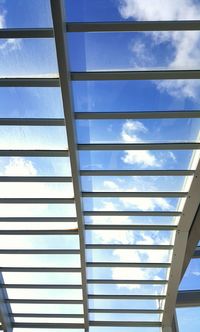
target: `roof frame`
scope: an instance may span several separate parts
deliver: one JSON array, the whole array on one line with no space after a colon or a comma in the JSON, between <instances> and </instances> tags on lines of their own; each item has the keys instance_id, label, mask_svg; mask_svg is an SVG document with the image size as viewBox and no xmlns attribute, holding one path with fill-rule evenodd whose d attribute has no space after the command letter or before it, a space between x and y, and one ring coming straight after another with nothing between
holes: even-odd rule
<instances>
[{"instance_id":1,"label":"roof frame","mask_svg":"<svg viewBox=\"0 0 200 332\"><path fill-rule=\"evenodd\" d=\"M68 50L68 46L66 40L64 12L64 0L51 0L51 7L54 33L57 55L59 75L63 104L64 115L66 122L66 126L70 155L70 159L72 174L74 189L74 193L77 217L78 224L80 245L81 257L81 265L82 283L83 295L84 317L84 323L85 331L88 331L89 327L88 312L87 281L86 272L85 243L84 234L84 229L83 212L80 186L79 165L77 153L77 148L76 135L74 125L74 117L71 88L71 78L69 65Z\"/></svg>"},{"instance_id":2,"label":"roof frame","mask_svg":"<svg viewBox=\"0 0 200 332\"><path fill-rule=\"evenodd\" d=\"M1 271L0 273L0 312L0 320L2 324L2 329L3 327L4 332L12 332L13 328L12 329L12 325L14 321L12 317L10 316L11 312L11 308L9 303L7 303L8 298L6 290L2 286L4 283L3 277Z\"/></svg>"},{"instance_id":3,"label":"roof frame","mask_svg":"<svg viewBox=\"0 0 200 332\"><path fill-rule=\"evenodd\" d=\"M71 22L66 24L66 31L69 32L120 32L127 31L125 32L134 31L140 32L153 31L186 31L199 30L200 22L199 20L181 20L179 21L136 21L114 22Z\"/></svg>"},{"instance_id":4,"label":"roof frame","mask_svg":"<svg viewBox=\"0 0 200 332\"><path fill-rule=\"evenodd\" d=\"M165 328L171 327L173 316L175 309L176 303L176 299L178 287L181 277L182 270L189 232L191 226L197 211L199 205L200 183L200 161L199 161L191 186L188 197L184 206L182 214L180 219L178 228L175 239L173 255L169 277L169 283L168 283L166 299L164 309L162 325L164 329Z\"/></svg>"}]
</instances>

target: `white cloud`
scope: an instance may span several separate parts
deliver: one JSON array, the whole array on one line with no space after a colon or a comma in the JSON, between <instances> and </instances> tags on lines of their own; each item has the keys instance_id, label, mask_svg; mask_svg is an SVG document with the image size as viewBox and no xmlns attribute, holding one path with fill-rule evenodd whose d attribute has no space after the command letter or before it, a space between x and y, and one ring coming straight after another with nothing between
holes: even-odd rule
<instances>
[{"instance_id":1,"label":"white cloud","mask_svg":"<svg viewBox=\"0 0 200 332\"><path fill-rule=\"evenodd\" d=\"M113 244L147 244L152 245L158 243L169 244L169 238L164 234L162 234L158 231L151 232L145 231L135 231L135 232L126 230L122 231L117 230L107 231L101 230L103 231L94 231L93 235L96 243ZM169 261L169 255L168 251L162 250L157 251L155 250L128 250L128 256L126 250L117 249L113 251L113 255L116 256L116 261L121 262L155 262L164 262ZM134 268L112 268L112 279L130 280L139 279L160 279L160 269L156 269ZM117 223L122 224L124 221L124 218L126 223L130 218L115 217L113 222L113 217L99 217L99 222L106 224L110 224ZM112 202L103 202L101 210L108 210L115 211L117 206ZM125 284L118 284L117 287L120 288L125 288L130 290L137 289L141 289L142 285L132 284ZM152 208L153 203L149 203L149 207ZM152 293L155 292L153 285L152 287ZM162 204L168 204L162 201ZM111 183L108 185L112 187Z\"/></svg>"},{"instance_id":2,"label":"white cloud","mask_svg":"<svg viewBox=\"0 0 200 332\"><path fill-rule=\"evenodd\" d=\"M23 158L19 157L9 158L9 162L5 167L3 171L3 175L8 176L13 176L11 175L20 176L35 176L37 175L37 171L32 162Z\"/></svg>"},{"instance_id":3,"label":"white cloud","mask_svg":"<svg viewBox=\"0 0 200 332\"><path fill-rule=\"evenodd\" d=\"M160 166L160 164L159 162L153 154L148 151L143 150L139 151L127 151L129 150L125 151L125 155L121 158L124 163L132 165L140 165L144 167L151 167L155 166L156 167Z\"/></svg>"},{"instance_id":4,"label":"white cloud","mask_svg":"<svg viewBox=\"0 0 200 332\"><path fill-rule=\"evenodd\" d=\"M157 209L158 208L164 211L166 210L170 210L171 208L171 206L166 199L162 198L148 198L150 197L141 198L137 197L133 198L129 197L131 198L120 198L120 200L125 208L129 208L144 211L153 211Z\"/></svg>"},{"instance_id":5,"label":"white cloud","mask_svg":"<svg viewBox=\"0 0 200 332\"><path fill-rule=\"evenodd\" d=\"M121 137L123 141L123 142L130 143L134 143L141 142L141 140L138 135L138 133L147 133L148 131L148 129L144 126L142 122L138 121L127 120L122 126Z\"/></svg>"},{"instance_id":6,"label":"white cloud","mask_svg":"<svg viewBox=\"0 0 200 332\"><path fill-rule=\"evenodd\" d=\"M148 275L146 270L141 268L113 268L112 271L112 279L129 280L141 280L148 279ZM129 284L123 283L125 284L117 284L118 288L127 288L131 290L132 289L137 289L141 288L141 285L139 284Z\"/></svg>"},{"instance_id":7,"label":"white cloud","mask_svg":"<svg viewBox=\"0 0 200 332\"><path fill-rule=\"evenodd\" d=\"M167 0L169 1L163 0L151 0L151 2L148 0L120 0L119 2L120 4L119 9L122 16L126 19L131 18L135 18L138 20L153 20L151 21L160 20L188 20L199 19L200 13L199 3L192 0Z\"/></svg>"},{"instance_id":8,"label":"white cloud","mask_svg":"<svg viewBox=\"0 0 200 332\"><path fill-rule=\"evenodd\" d=\"M31 162L24 159L20 157L16 158L9 158L8 163L1 172L1 176L18 176L22 175L27 176L32 176L37 175L37 171ZM7 204L1 204L1 217L8 216L12 217L35 216L36 208L30 204L23 204L23 208L21 204L13 204L8 206L12 207L9 210ZM8 197L8 193L13 193L12 197L19 197L20 192L18 183L1 183L1 192L4 197ZM31 196L29 195L37 194L38 196L38 192L32 191L32 184L30 185L28 184L25 189L26 198ZM42 214L46 207L43 205L39 205L37 211ZM21 189L21 184L20 187Z\"/></svg>"},{"instance_id":9,"label":"white cloud","mask_svg":"<svg viewBox=\"0 0 200 332\"><path fill-rule=\"evenodd\" d=\"M116 191L120 190L119 189L118 185L114 182L109 180L106 181L105 182L104 180L103 185L106 189L107 190Z\"/></svg>"},{"instance_id":10,"label":"white cloud","mask_svg":"<svg viewBox=\"0 0 200 332\"><path fill-rule=\"evenodd\" d=\"M0 51L4 51L9 52L21 49L21 41L22 40L18 39L10 38L12 39L8 39L4 41L1 41L0 44Z\"/></svg>"},{"instance_id":11,"label":"white cloud","mask_svg":"<svg viewBox=\"0 0 200 332\"><path fill-rule=\"evenodd\" d=\"M128 250L124 250L118 249L113 252L113 256L117 256L117 261L123 262L127 262L131 263L132 262L136 263L145 262L168 262L168 252L159 250L147 250L149 251L141 250ZM161 279L159 275L160 269L155 269L157 270L151 268L147 269L143 268L112 268L112 278L115 279L128 280L126 279L135 280L146 280L144 279L153 280L159 280ZM145 286L138 284L129 284L123 283L125 284L118 284L118 288L127 288L131 290L134 289L139 289ZM154 286L152 286L152 293L155 293ZM149 236L149 244L153 243ZM143 234L146 239L148 237Z\"/></svg>"},{"instance_id":12,"label":"white cloud","mask_svg":"<svg viewBox=\"0 0 200 332\"><path fill-rule=\"evenodd\" d=\"M147 197L143 198L137 197L131 198L133 197L124 197L126 198L121 197L119 200L123 207L126 208L136 209L137 210L150 211L157 210L155 209L159 208L162 210L170 210L172 207L166 199L161 197ZM119 181L113 182L115 181L104 181L103 185L106 191L110 191L110 190L119 192L124 191L122 192L153 191L160 191L155 186L153 180L149 181L146 184L141 177L137 177L137 182L135 181L133 186L131 179L128 183L126 182L122 185ZM107 210L107 208L112 208L109 210L116 210L116 207L112 202L110 207L107 201L107 203L104 202L104 205L103 210Z\"/></svg>"},{"instance_id":13,"label":"white cloud","mask_svg":"<svg viewBox=\"0 0 200 332\"><path fill-rule=\"evenodd\" d=\"M143 141L139 135L148 133L148 129L144 126L142 122L138 121L128 120L122 125L121 135L122 141L126 143L138 143ZM138 164L146 167L147 166L159 166L159 162L156 158L151 152L143 150L139 151L127 150L122 158L121 158L124 163L134 165L134 164L138 165Z\"/></svg>"},{"instance_id":14,"label":"white cloud","mask_svg":"<svg viewBox=\"0 0 200 332\"><path fill-rule=\"evenodd\" d=\"M1 185L1 191L0 196L7 197L39 197L43 198L50 197L66 197L66 188L67 190L67 197L73 197L73 193L72 184L68 184L60 186L59 184L46 183L38 182L39 183L27 182L22 183L14 182L6 183ZM6 176L37 176L37 170L31 161L20 157L14 158L10 158L8 163L5 167L1 175Z\"/></svg>"},{"instance_id":15,"label":"white cloud","mask_svg":"<svg viewBox=\"0 0 200 332\"><path fill-rule=\"evenodd\" d=\"M0 197L7 198L5 197L18 198L26 197L28 198L35 197L35 198L39 197L43 198L50 197L66 197L66 191L68 196L69 197L73 197L73 188L71 184L67 184L67 187L63 186L61 187L54 184L46 183L29 183L25 182L23 183L13 182L5 183L7 182L1 184L1 188ZM48 204L1 204L1 217L33 217L38 215L43 216L48 212ZM14 158L9 158L8 162L2 169L0 173L1 176L37 176L37 170L32 162L24 158L18 157L19 158L12 157Z\"/></svg>"},{"instance_id":16,"label":"white cloud","mask_svg":"<svg viewBox=\"0 0 200 332\"><path fill-rule=\"evenodd\" d=\"M200 276L200 272L195 271L193 272L191 273L196 276Z\"/></svg>"},{"instance_id":17,"label":"white cloud","mask_svg":"<svg viewBox=\"0 0 200 332\"><path fill-rule=\"evenodd\" d=\"M1 29L5 28L6 24L5 21L6 11L2 11L1 13L0 11L0 29Z\"/></svg>"},{"instance_id":18,"label":"white cloud","mask_svg":"<svg viewBox=\"0 0 200 332\"><path fill-rule=\"evenodd\" d=\"M0 42L0 52L10 52L21 49L21 45L22 41L21 39L8 38L10 39L1 39ZM0 29L5 29L6 27L6 17L7 13L6 10L2 10L0 13Z\"/></svg>"},{"instance_id":19,"label":"white cloud","mask_svg":"<svg viewBox=\"0 0 200 332\"><path fill-rule=\"evenodd\" d=\"M151 68L153 61L154 63L154 58L152 54L150 54L148 47L145 43L139 40L133 40L130 46L131 51L134 55L131 61L132 66L137 68L138 67L141 69L145 69L148 65L148 67L150 66Z\"/></svg>"},{"instance_id":20,"label":"white cloud","mask_svg":"<svg viewBox=\"0 0 200 332\"><path fill-rule=\"evenodd\" d=\"M149 41L147 46L146 44L135 41L132 46L132 50L135 58L134 65L142 66L143 67L152 65L154 67L157 59L153 55L153 46L159 45L163 42L169 43L171 47L169 54L167 65L168 69L198 69L200 65L200 59L199 55L200 49L200 36L199 31L173 31L171 32L150 32L146 33L151 39L151 44ZM150 1L146 0L119 0L119 12L124 19L146 20L147 21L155 20L159 21L164 20L198 20L200 16L200 3L193 0L154 0ZM162 91L165 91L171 95L180 98L185 97L198 99L199 95L198 90L200 86L200 82L193 80L168 80L161 82L156 82L156 86Z\"/></svg>"}]
</instances>

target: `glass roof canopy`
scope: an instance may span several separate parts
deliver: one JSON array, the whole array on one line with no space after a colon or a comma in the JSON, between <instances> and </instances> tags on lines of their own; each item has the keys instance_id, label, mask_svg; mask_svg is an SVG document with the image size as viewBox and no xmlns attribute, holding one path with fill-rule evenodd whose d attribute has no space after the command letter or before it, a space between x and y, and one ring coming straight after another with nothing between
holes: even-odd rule
<instances>
[{"instance_id":1,"label":"glass roof canopy","mask_svg":"<svg viewBox=\"0 0 200 332\"><path fill-rule=\"evenodd\" d=\"M0 86L0 163L1 167L0 218L0 264L1 268L0 319L4 332L54 330L102 332L123 331L172 332L171 327L188 235L199 204L199 102L197 97L200 75L197 61L181 62L176 43L182 46L189 35L194 43L200 39L196 15L174 18L173 13L166 18L159 17L153 22L147 12L138 16L128 13L128 0L114 3L94 1L91 7L84 1L69 1L51 0L29 4L22 0L18 6L7 1L1 6L0 53L1 57ZM24 9L29 19L12 21L12 15L19 10L22 17ZM41 11L37 19L38 7Z\"/></svg>"}]
</instances>

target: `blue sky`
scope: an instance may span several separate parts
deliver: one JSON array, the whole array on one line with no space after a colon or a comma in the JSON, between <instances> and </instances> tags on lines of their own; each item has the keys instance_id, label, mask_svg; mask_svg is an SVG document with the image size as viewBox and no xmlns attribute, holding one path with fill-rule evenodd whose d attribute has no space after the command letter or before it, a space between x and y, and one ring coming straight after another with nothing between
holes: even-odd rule
<instances>
[{"instance_id":1,"label":"blue sky","mask_svg":"<svg viewBox=\"0 0 200 332\"><path fill-rule=\"evenodd\" d=\"M159 69L199 69L200 33L195 31L186 32L126 33L73 33L68 36L71 71L83 71ZM130 81L72 82L74 108L75 112L127 112L192 110L199 109L199 98L200 80L156 80L152 81ZM77 143L118 143L169 142L173 141L186 142L199 141L199 119L121 120L76 120ZM200 5L198 1L190 0L179 0L175 1L154 0L150 8L148 0L65 0L68 10L66 16L69 21L114 21L137 20L172 20L197 19L200 12ZM1 39L0 44L0 77L58 77L58 72L54 39ZM80 170L180 169L196 168L197 161L190 163L195 151L83 151L79 152ZM32 88L0 88L0 118L64 118L60 88ZM192 179L183 177L113 177L82 177L81 182L83 191L175 191L188 190ZM64 127L45 127L1 126L0 131L0 149L67 149L67 135ZM49 1L4 0L0 2L0 28L52 27ZM25 175L29 176L52 175L69 176L71 173L69 157L21 158L0 157L0 176ZM84 198L83 205L85 210L96 211L140 210L147 211L175 211L181 208L178 198L161 198ZM174 233L165 231L103 231L86 230L86 243L119 244L169 244L174 242ZM76 217L75 205L47 204L1 204L1 217ZM154 251L136 250L127 251L126 250L86 251L86 257L89 262L107 261L114 262L169 262L171 258L171 250ZM71 184L29 183L25 184L2 184L2 197L73 197L73 189ZM0 242L2 248L60 248L64 249L79 248L79 240L77 235L60 236L6 236ZM135 268L87 268L88 278L129 279L165 279L168 274L167 269ZM80 259L78 255L40 257L19 255L14 258L1 255L1 266L17 265L22 266L80 266ZM80 274L30 274L5 272L3 275L6 283L21 281L28 283L81 283ZM89 285L89 294L164 294L166 290L165 286L159 285L153 286L117 284L113 285ZM84 218L86 224L178 224L178 218L168 217L88 217ZM159 308L158 300L140 301L113 301L89 300L90 308ZM24 311L29 312L81 313L83 309L82 305L70 306L64 305L48 306L40 304L40 308L33 305L12 304L12 309L16 312ZM9 223L9 228L50 229L75 228L77 223L28 223ZM181 289L199 288L199 262L192 261L181 284ZM79 290L63 292L52 291L51 297L76 299L82 296ZM114 320L119 319L117 315L101 314L92 314L90 320ZM32 296L32 291L9 290L9 297ZM136 315L134 320L160 320L158 315L147 317ZM40 290L33 295L39 298L49 296L49 290ZM103 332L102 328L91 328L90 332ZM181 325L181 332L189 331L185 323L185 327ZM146 332L158 332L156 328L148 328ZM1 223L1 229L8 229L7 223ZM124 315L120 319L131 320L130 315ZM133 332L144 332L139 327ZM129 332L131 328L124 328L125 332ZM177 316L182 318L181 310Z\"/></svg>"}]
</instances>

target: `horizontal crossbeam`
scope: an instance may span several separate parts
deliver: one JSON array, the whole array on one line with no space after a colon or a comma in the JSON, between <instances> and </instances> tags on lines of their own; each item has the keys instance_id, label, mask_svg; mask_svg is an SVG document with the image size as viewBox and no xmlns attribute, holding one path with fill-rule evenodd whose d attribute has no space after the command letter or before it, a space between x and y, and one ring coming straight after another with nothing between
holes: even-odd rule
<instances>
[{"instance_id":1,"label":"horizontal crossbeam","mask_svg":"<svg viewBox=\"0 0 200 332\"><path fill-rule=\"evenodd\" d=\"M194 175L195 170L81 170L80 173L81 176L187 176Z\"/></svg>"},{"instance_id":2,"label":"horizontal crossbeam","mask_svg":"<svg viewBox=\"0 0 200 332\"><path fill-rule=\"evenodd\" d=\"M118 112L75 112L75 119L90 120L103 120L108 119L112 120L117 119L164 119L173 118L177 119L182 118L199 118L200 116L200 110L192 110L190 111L146 111Z\"/></svg>"},{"instance_id":3,"label":"horizontal crossbeam","mask_svg":"<svg viewBox=\"0 0 200 332\"><path fill-rule=\"evenodd\" d=\"M78 149L82 151L102 151L106 150L113 151L118 150L116 151L127 150L191 150L200 149L200 143L194 142L183 142L177 143L171 142L173 143L138 143L116 144L118 143L110 144L78 144Z\"/></svg>"},{"instance_id":4,"label":"horizontal crossbeam","mask_svg":"<svg viewBox=\"0 0 200 332\"><path fill-rule=\"evenodd\" d=\"M109 22L71 22L66 24L66 31L69 32L120 32L127 31L125 32L134 31L140 32L151 31L184 31L199 30L200 22L199 20L182 20L180 21L143 21Z\"/></svg>"},{"instance_id":5,"label":"horizontal crossbeam","mask_svg":"<svg viewBox=\"0 0 200 332\"><path fill-rule=\"evenodd\" d=\"M65 124L65 123L64 119L50 118L0 118L0 126L64 126ZM0 31L1 33L1 29Z\"/></svg>"},{"instance_id":6,"label":"horizontal crossbeam","mask_svg":"<svg viewBox=\"0 0 200 332\"><path fill-rule=\"evenodd\" d=\"M169 70L141 71L137 70L135 71L100 71L76 72L72 72L71 75L71 79L74 81L92 81L105 80L103 81L110 80L155 80L176 79L200 79L200 70Z\"/></svg>"},{"instance_id":7,"label":"horizontal crossbeam","mask_svg":"<svg viewBox=\"0 0 200 332\"><path fill-rule=\"evenodd\" d=\"M72 177L68 176L0 176L0 182L37 182L41 183L42 182L52 182L59 183L72 182Z\"/></svg>"},{"instance_id":8,"label":"horizontal crossbeam","mask_svg":"<svg viewBox=\"0 0 200 332\"><path fill-rule=\"evenodd\" d=\"M0 150L0 157L66 157L70 154L68 154L68 150Z\"/></svg>"}]
</instances>

